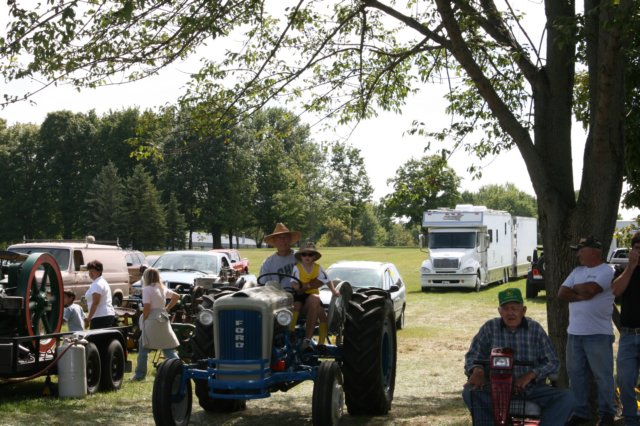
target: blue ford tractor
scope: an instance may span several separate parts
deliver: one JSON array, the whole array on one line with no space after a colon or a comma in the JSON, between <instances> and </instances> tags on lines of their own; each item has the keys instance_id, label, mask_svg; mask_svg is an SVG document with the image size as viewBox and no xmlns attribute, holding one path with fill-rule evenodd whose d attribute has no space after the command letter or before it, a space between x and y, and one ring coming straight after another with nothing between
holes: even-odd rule
<instances>
[{"instance_id":1,"label":"blue ford tractor","mask_svg":"<svg viewBox=\"0 0 640 426\"><path fill-rule=\"evenodd\" d=\"M159 425L188 425L192 407L192 386L201 408L210 412L231 412L245 409L247 400L269 397L273 392L286 391L307 380L313 380L312 419L315 425L336 425L342 416L344 403L350 415L385 415L390 409L394 392L396 368L396 329L393 309L389 294L381 289L366 288L353 290L347 282L334 283L342 296L333 298L328 310L330 340L310 349L302 346L304 326L299 323L293 336L289 331L292 318L293 296L275 280L260 284L266 276L260 276L254 285L240 289L226 287L203 296L192 342L193 356L190 364L178 359L167 360L159 367L153 387L152 405L155 422ZM280 278L296 279L287 275L279 274Z\"/></svg>"}]
</instances>

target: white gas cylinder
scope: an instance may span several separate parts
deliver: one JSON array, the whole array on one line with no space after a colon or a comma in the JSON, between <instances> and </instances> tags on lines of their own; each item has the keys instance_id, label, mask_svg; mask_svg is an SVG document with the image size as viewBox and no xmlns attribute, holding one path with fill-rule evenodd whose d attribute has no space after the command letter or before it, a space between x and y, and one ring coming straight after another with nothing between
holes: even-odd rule
<instances>
[{"instance_id":1,"label":"white gas cylinder","mask_svg":"<svg viewBox=\"0 0 640 426\"><path fill-rule=\"evenodd\" d=\"M64 353L58 363L58 393L59 397L67 397L76 398L85 397L87 393L86 366L85 351L84 345L75 342L62 344L58 349L58 353Z\"/></svg>"}]
</instances>

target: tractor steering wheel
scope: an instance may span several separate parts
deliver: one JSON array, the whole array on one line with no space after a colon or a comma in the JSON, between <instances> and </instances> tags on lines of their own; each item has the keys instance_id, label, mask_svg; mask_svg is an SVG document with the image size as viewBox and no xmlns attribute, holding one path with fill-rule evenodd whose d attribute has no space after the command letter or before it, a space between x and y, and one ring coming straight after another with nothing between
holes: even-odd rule
<instances>
[{"instance_id":1,"label":"tractor steering wheel","mask_svg":"<svg viewBox=\"0 0 640 426\"><path fill-rule=\"evenodd\" d=\"M265 282L261 282L261 279L267 276L276 275L277 275L279 279L278 281L279 281L283 278L289 278L296 281L302 286L303 283L302 283L300 279L292 275L283 273L276 272L274 273L269 273L261 274L261 275L257 277L257 282L259 286L263 286L267 283ZM283 288L283 290L287 291L294 292L294 289L291 287L286 287L288 288Z\"/></svg>"}]
</instances>

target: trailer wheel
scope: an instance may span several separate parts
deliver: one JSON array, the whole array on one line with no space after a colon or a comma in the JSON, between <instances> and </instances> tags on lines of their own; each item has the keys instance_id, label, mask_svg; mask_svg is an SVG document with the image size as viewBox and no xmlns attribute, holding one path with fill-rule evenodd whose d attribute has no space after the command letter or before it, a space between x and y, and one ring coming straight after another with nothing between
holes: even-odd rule
<instances>
[{"instance_id":1,"label":"trailer wheel","mask_svg":"<svg viewBox=\"0 0 640 426\"><path fill-rule=\"evenodd\" d=\"M352 415L375 415L386 414L390 409L395 387L397 343L393 306L388 293L369 290L362 290L353 294L348 306L344 334L343 363L344 387L348 412Z\"/></svg>"},{"instance_id":2,"label":"trailer wheel","mask_svg":"<svg viewBox=\"0 0 640 426\"><path fill-rule=\"evenodd\" d=\"M99 352L95 344L89 341L85 348L86 369L87 391L88 395L94 394L98 391L101 379L101 361Z\"/></svg>"},{"instance_id":3,"label":"trailer wheel","mask_svg":"<svg viewBox=\"0 0 640 426\"><path fill-rule=\"evenodd\" d=\"M182 382L182 375L184 362L179 359L169 359L162 363L159 368L153 385L152 398L152 408L155 424L162 426L184 426L188 425L192 408L192 397L191 380L186 380L184 394L180 394L180 389Z\"/></svg>"},{"instance_id":4,"label":"trailer wheel","mask_svg":"<svg viewBox=\"0 0 640 426\"><path fill-rule=\"evenodd\" d=\"M124 376L125 360L123 347L118 340L114 339L108 345L102 361L103 361L102 368L103 373L101 379L101 389L107 391L120 389Z\"/></svg>"},{"instance_id":5,"label":"trailer wheel","mask_svg":"<svg viewBox=\"0 0 640 426\"><path fill-rule=\"evenodd\" d=\"M343 414L344 399L343 382L342 374L338 363L334 361L327 361L321 363L318 371L316 380L313 387L312 406L312 418L313 424L318 426L331 425L337 425Z\"/></svg>"}]
</instances>

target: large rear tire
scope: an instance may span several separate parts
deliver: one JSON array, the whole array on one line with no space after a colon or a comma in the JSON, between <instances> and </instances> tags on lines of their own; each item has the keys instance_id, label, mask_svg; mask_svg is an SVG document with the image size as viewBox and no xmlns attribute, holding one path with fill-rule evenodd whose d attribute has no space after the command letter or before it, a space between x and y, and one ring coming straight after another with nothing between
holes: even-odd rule
<instances>
[{"instance_id":1,"label":"large rear tire","mask_svg":"<svg viewBox=\"0 0 640 426\"><path fill-rule=\"evenodd\" d=\"M393 305L387 293L383 295L375 291L365 290L353 294L347 309L347 319L344 332L343 363L344 387L348 412L352 415L376 415L387 414L391 407L395 386L397 343Z\"/></svg>"},{"instance_id":2,"label":"large rear tire","mask_svg":"<svg viewBox=\"0 0 640 426\"><path fill-rule=\"evenodd\" d=\"M312 405L312 420L314 425L319 426L332 425L338 425L343 414L344 399L343 380L341 371L337 362L333 361L325 361L320 364L313 390Z\"/></svg>"},{"instance_id":3,"label":"large rear tire","mask_svg":"<svg viewBox=\"0 0 640 426\"><path fill-rule=\"evenodd\" d=\"M180 397L179 392L182 379L182 371L183 361L179 359L169 359L162 363L159 368L153 385L152 402L152 408L155 424L162 426L186 426L189 422L192 406L192 396L191 381L187 379L184 396Z\"/></svg>"}]
</instances>

